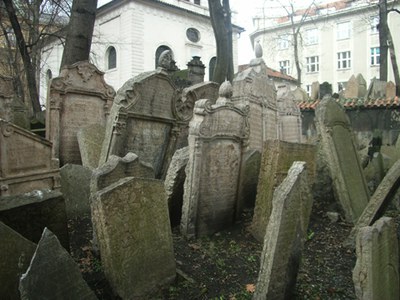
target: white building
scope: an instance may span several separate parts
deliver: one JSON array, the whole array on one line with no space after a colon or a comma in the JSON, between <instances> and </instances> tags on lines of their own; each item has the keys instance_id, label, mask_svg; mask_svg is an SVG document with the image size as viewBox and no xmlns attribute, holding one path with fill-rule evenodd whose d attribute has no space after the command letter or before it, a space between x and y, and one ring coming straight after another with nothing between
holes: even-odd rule
<instances>
[{"instance_id":1,"label":"white building","mask_svg":"<svg viewBox=\"0 0 400 300\"><path fill-rule=\"evenodd\" d=\"M342 0L320 6L313 9L305 20L301 20L304 11L296 11L294 21L296 28L301 24L300 28L299 49L299 57L302 73L302 87L310 92L312 83L316 81L321 83L326 81L332 84L333 93L340 91L351 76L361 73L368 83L374 77L379 78L379 37L376 25L379 23L377 1L373 4L369 1L354 1ZM249 35L253 45L259 42L264 48L264 60L269 67L277 69L297 78L292 40L292 26L287 14L273 22L263 17L253 19L257 29ZM388 14L388 20L397 53L399 53L400 45L400 37L398 33L400 26L400 14L393 12ZM390 58L388 57L388 80L394 81ZM399 1L392 1L388 0L388 8L400 6Z\"/></svg>"},{"instance_id":2,"label":"white building","mask_svg":"<svg viewBox=\"0 0 400 300\"><path fill-rule=\"evenodd\" d=\"M166 49L172 50L178 69L187 69L186 64L195 56L199 56L206 67L205 81L209 79L209 69L215 62L216 50L214 34L210 20L207 0L114 0L99 8L97 12L91 51L91 62L105 73L105 81L117 90L130 78L142 72L155 69L158 56ZM55 41L50 45L44 48L42 54L40 88L41 102L45 103L48 79L58 76L62 55L63 47L61 41ZM235 70L237 70L237 45L239 36L243 28L234 25L233 32L233 51Z\"/></svg>"}]
</instances>

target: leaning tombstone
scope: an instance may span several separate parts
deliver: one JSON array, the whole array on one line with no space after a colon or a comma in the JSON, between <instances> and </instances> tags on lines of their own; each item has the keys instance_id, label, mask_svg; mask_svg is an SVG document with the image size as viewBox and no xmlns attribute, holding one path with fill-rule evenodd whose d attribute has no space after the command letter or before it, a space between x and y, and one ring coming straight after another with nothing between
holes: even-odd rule
<instances>
[{"instance_id":1,"label":"leaning tombstone","mask_svg":"<svg viewBox=\"0 0 400 300\"><path fill-rule=\"evenodd\" d=\"M80 129L79 129L77 133L77 137L81 158L83 166L90 169L94 169L98 167L101 153L102 144L104 140L105 127L99 124L92 124Z\"/></svg>"},{"instance_id":2,"label":"leaning tombstone","mask_svg":"<svg viewBox=\"0 0 400 300\"><path fill-rule=\"evenodd\" d=\"M114 89L104 81L104 73L100 71L92 64L86 61L82 61L69 66L64 67L60 72L60 76L51 80L50 85L50 91L47 99L46 120L46 138L50 140L53 144L53 157L59 158L61 166L67 163L81 164L81 158L79 150L78 141L76 136L79 129L92 124L96 124L105 125L115 93Z\"/></svg>"},{"instance_id":3,"label":"leaning tombstone","mask_svg":"<svg viewBox=\"0 0 400 300\"><path fill-rule=\"evenodd\" d=\"M257 189L257 193L252 222L250 229L251 233L258 241L262 241L271 215L274 189L282 183L294 161L306 161L310 185L313 183L316 176L316 155L315 146L310 144L304 144L292 143L276 140L266 141L264 148L265 149L262 155Z\"/></svg>"},{"instance_id":4,"label":"leaning tombstone","mask_svg":"<svg viewBox=\"0 0 400 300\"><path fill-rule=\"evenodd\" d=\"M291 299L292 294L295 289L296 280L301 258L303 246L306 239L308 226L312 205L312 198L311 193L307 179L307 173L305 167L305 162L294 162L285 179L276 189L274 193L273 208L264 239L263 250L261 256L261 264L259 274L253 299Z\"/></svg>"},{"instance_id":5,"label":"leaning tombstone","mask_svg":"<svg viewBox=\"0 0 400 300\"><path fill-rule=\"evenodd\" d=\"M94 293L89 287L82 277L79 267L65 249L62 247L57 238L51 231L45 228L42 235L28 269L21 277L19 286L19 290L21 294L21 299L37 300L44 299L97 299Z\"/></svg>"},{"instance_id":6,"label":"leaning tombstone","mask_svg":"<svg viewBox=\"0 0 400 300\"><path fill-rule=\"evenodd\" d=\"M319 145L322 155L321 156L324 160L323 164L326 165L332 180L335 197L341 204L347 220L352 222L356 222L366 206L369 200L369 192L364 175L360 160L358 156L356 143L353 135L348 117L338 103L334 101L332 97L325 97L317 107L315 112L316 118L316 126L319 138Z\"/></svg>"},{"instance_id":7,"label":"leaning tombstone","mask_svg":"<svg viewBox=\"0 0 400 300\"><path fill-rule=\"evenodd\" d=\"M371 81L371 82L368 89L366 97L368 99L375 100L381 98L385 98L386 96L386 81L382 81L377 79L374 77Z\"/></svg>"},{"instance_id":8,"label":"leaning tombstone","mask_svg":"<svg viewBox=\"0 0 400 300\"><path fill-rule=\"evenodd\" d=\"M322 99L319 97L320 93L320 86L319 82L313 82L311 86L311 93L310 98L311 100L315 100Z\"/></svg>"},{"instance_id":9,"label":"leaning tombstone","mask_svg":"<svg viewBox=\"0 0 400 300\"><path fill-rule=\"evenodd\" d=\"M126 177L96 192L92 197L92 217L94 228L96 233L105 275L114 291L123 299L146 299L161 286L173 282L176 273L171 230L166 199L163 182L155 179Z\"/></svg>"},{"instance_id":10,"label":"leaning tombstone","mask_svg":"<svg viewBox=\"0 0 400 300\"><path fill-rule=\"evenodd\" d=\"M399 252L396 225L392 218L383 217L370 226L360 228L357 236L356 247L357 262L353 272L353 280L357 299L380 300L380 299L391 300L396 300L400 299L399 263Z\"/></svg>"},{"instance_id":11,"label":"leaning tombstone","mask_svg":"<svg viewBox=\"0 0 400 300\"><path fill-rule=\"evenodd\" d=\"M0 282L1 282L0 295L0 299L20 299L18 288L19 280L20 276L26 271L29 266L30 261L36 249L36 244L28 240L12 229L1 222L0 223Z\"/></svg>"},{"instance_id":12,"label":"leaning tombstone","mask_svg":"<svg viewBox=\"0 0 400 300\"><path fill-rule=\"evenodd\" d=\"M232 86L228 81L221 85L217 102L214 106L206 99L196 101L193 118L189 125L189 159L185 184L181 223L181 233L189 238L211 234L230 226L234 220L237 206L237 199L242 159L248 137L248 107L240 103L236 106L231 102Z\"/></svg>"}]
</instances>

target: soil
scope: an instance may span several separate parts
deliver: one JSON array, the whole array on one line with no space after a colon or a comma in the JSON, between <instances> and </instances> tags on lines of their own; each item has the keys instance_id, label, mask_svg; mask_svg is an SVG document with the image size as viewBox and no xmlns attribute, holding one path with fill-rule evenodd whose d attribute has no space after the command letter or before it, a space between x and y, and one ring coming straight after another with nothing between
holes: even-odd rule
<instances>
[{"instance_id":1,"label":"soil","mask_svg":"<svg viewBox=\"0 0 400 300\"><path fill-rule=\"evenodd\" d=\"M173 229L174 248L177 267L177 277L173 284L160 290L148 299L213 299L217 300L230 299L251 299L257 280L262 244L254 239L249 231L252 215L252 210L244 212L242 220L229 229L210 236L191 241L184 239L179 233L178 227ZM340 219L333 223L327 216L324 205L314 205L296 286L293 292L293 299L355 299L352 272L356 259L354 250L343 247L342 243L348 235L352 226ZM90 217L79 220L70 220L72 255L79 264L84 278L95 292L99 299L120 299L114 295L103 273L99 257L92 250L90 242L92 235Z\"/></svg>"}]
</instances>

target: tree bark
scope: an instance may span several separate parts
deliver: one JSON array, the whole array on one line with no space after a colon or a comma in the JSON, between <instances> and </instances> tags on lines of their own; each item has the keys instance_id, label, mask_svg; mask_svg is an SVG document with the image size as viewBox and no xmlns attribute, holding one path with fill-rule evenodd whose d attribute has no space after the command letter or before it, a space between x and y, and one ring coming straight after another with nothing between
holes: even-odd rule
<instances>
[{"instance_id":1,"label":"tree bark","mask_svg":"<svg viewBox=\"0 0 400 300\"><path fill-rule=\"evenodd\" d=\"M32 63L31 59L18 19L13 5L12 0L3 0L9 19L15 35L18 48L20 52L24 67L26 75L28 88L34 114L41 111L36 81L36 71Z\"/></svg>"},{"instance_id":2,"label":"tree bark","mask_svg":"<svg viewBox=\"0 0 400 300\"><path fill-rule=\"evenodd\" d=\"M394 76L396 88L396 95L399 96L400 96L400 76L397 61L396 55L392 38L390 30L388 28L388 39L389 51L392 65Z\"/></svg>"},{"instance_id":3,"label":"tree bark","mask_svg":"<svg viewBox=\"0 0 400 300\"><path fill-rule=\"evenodd\" d=\"M226 80L232 81L234 72L233 67L232 33L231 14L229 0L223 0L223 6L220 0L208 0L211 20L216 42L217 54L217 59L212 80L220 84Z\"/></svg>"},{"instance_id":4,"label":"tree bark","mask_svg":"<svg viewBox=\"0 0 400 300\"><path fill-rule=\"evenodd\" d=\"M81 61L89 60L96 13L97 4L97 0L74 0L73 3L70 21L68 27L66 40L60 70L65 66Z\"/></svg>"},{"instance_id":5,"label":"tree bark","mask_svg":"<svg viewBox=\"0 0 400 300\"><path fill-rule=\"evenodd\" d=\"M387 0L379 0L379 22L378 29L379 33L380 55L380 72L379 76L381 81L387 81L388 67L388 35L387 12Z\"/></svg>"}]
</instances>

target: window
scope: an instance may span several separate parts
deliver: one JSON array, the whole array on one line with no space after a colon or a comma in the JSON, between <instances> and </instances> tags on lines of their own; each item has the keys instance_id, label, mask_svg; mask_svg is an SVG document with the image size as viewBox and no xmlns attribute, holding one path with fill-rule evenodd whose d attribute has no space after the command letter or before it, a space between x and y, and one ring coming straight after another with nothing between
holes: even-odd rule
<instances>
[{"instance_id":1,"label":"window","mask_svg":"<svg viewBox=\"0 0 400 300\"><path fill-rule=\"evenodd\" d=\"M376 34L378 33L379 17L380 16L374 16L370 17L370 30L371 34Z\"/></svg>"},{"instance_id":2,"label":"window","mask_svg":"<svg viewBox=\"0 0 400 300\"><path fill-rule=\"evenodd\" d=\"M106 54L107 58L107 70L113 69L116 68L117 57L116 53L116 49L112 46L110 46L107 50Z\"/></svg>"},{"instance_id":3,"label":"window","mask_svg":"<svg viewBox=\"0 0 400 300\"><path fill-rule=\"evenodd\" d=\"M290 36L286 34L287 35L282 35L278 37L278 49L281 50L288 49L289 47Z\"/></svg>"},{"instance_id":4,"label":"window","mask_svg":"<svg viewBox=\"0 0 400 300\"><path fill-rule=\"evenodd\" d=\"M200 38L200 33L197 29L193 28L188 28L186 31L186 35L189 40L194 43L195 43L199 42Z\"/></svg>"},{"instance_id":5,"label":"window","mask_svg":"<svg viewBox=\"0 0 400 300\"><path fill-rule=\"evenodd\" d=\"M194 4L200 5L201 3L200 2L202 1L198 0L194 0Z\"/></svg>"},{"instance_id":6,"label":"window","mask_svg":"<svg viewBox=\"0 0 400 300\"><path fill-rule=\"evenodd\" d=\"M310 95L311 97L311 87L313 86L309 85L306 85L306 91L309 97Z\"/></svg>"},{"instance_id":7,"label":"window","mask_svg":"<svg viewBox=\"0 0 400 300\"><path fill-rule=\"evenodd\" d=\"M337 39L339 40L346 39L350 38L351 30L351 23L349 22L345 22L337 24Z\"/></svg>"},{"instance_id":8,"label":"window","mask_svg":"<svg viewBox=\"0 0 400 300\"><path fill-rule=\"evenodd\" d=\"M370 48L370 52L371 56L370 57L370 62L372 66L381 64L380 63L380 48L378 47L372 47L374 48Z\"/></svg>"},{"instance_id":9,"label":"window","mask_svg":"<svg viewBox=\"0 0 400 300\"><path fill-rule=\"evenodd\" d=\"M309 73L314 72L318 72L319 70L319 56L310 56L312 57L307 57L306 60L307 72Z\"/></svg>"},{"instance_id":10,"label":"window","mask_svg":"<svg viewBox=\"0 0 400 300\"><path fill-rule=\"evenodd\" d=\"M349 51L344 51L346 52L341 52L337 53L338 61L338 69L346 69L351 68L351 52Z\"/></svg>"},{"instance_id":11,"label":"window","mask_svg":"<svg viewBox=\"0 0 400 300\"><path fill-rule=\"evenodd\" d=\"M282 74L290 74L290 61L288 60L284 60L286 61L280 61L279 64L279 68Z\"/></svg>"},{"instance_id":12,"label":"window","mask_svg":"<svg viewBox=\"0 0 400 300\"><path fill-rule=\"evenodd\" d=\"M318 29L314 28L316 29L312 29L306 30L306 45L311 45L318 44Z\"/></svg>"},{"instance_id":13,"label":"window","mask_svg":"<svg viewBox=\"0 0 400 300\"><path fill-rule=\"evenodd\" d=\"M343 90L346 88L347 82L339 82L337 83L338 85L338 92L342 91Z\"/></svg>"}]
</instances>

